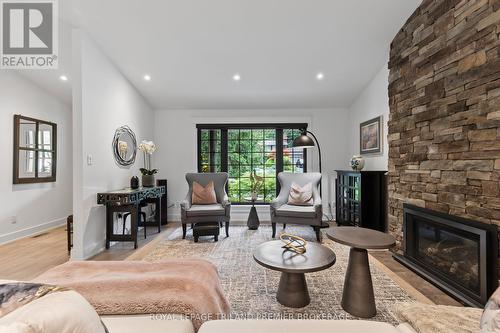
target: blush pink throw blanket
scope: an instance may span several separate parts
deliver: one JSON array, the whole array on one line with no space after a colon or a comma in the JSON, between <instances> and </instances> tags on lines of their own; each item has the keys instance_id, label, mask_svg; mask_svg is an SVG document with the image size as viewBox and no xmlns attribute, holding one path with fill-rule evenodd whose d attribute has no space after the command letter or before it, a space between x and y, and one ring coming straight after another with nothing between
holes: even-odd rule
<instances>
[{"instance_id":1,"label":"blush pink throw blanket","mask_svg":"<svg viewBox=\"0 0 500 333\"><path fill-rule=\"evenodd\" d=\"M77 261L69 262L53 268L37 277L34 281L72 288L85 297L101 315L153 314L153 313L186 315L192 320L195 327L199 328L204 321L219 318L229 314L229 304L224 295L220 283L216 267L208 261L199 259L177 259L153 263L138 261Z\"/></svg>"}]
</instances>

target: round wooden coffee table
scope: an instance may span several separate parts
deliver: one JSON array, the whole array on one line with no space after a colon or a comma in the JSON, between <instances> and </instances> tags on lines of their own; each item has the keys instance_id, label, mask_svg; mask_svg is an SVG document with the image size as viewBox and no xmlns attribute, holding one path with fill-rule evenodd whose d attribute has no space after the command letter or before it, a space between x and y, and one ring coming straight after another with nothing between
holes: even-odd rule
<instances>
[{"instance_id":1,"label":"round wooden coffee table","mask_svg":"<svg viewBox=\"0 0 500 333\"><path fill-rule=\"evenodd\" d=\"M310 303L310 298L305 277L305 273L320 271L328 268L335 264L336 258L335 253L328 247L315 243L307 243L305 254L297 254L294 252L283 249L284 242L278 240L263 243L256 248L253 256L256 262L266 268L273 270L282 272L277 293L277 299L279 303L288 307L297 308L304 307Z\"/></svg>"},{"instance_id":2,"label":"round wooden coffee table","mask_svg":"<svg viewBox=\"0 0 500 333\"><path fill-rule=\"evenodd\" d=\"M342 300L341 304L344 310L353 315L364 318L370 318L376 315L376 308L373 287L370 270L367 249L388 249L395 245L395 238L388 234L370 229L355 227L332 227L327 232L327 236L334 241L351 247L349 257L349 261L345 277Z\"/></svg>"}]
</instances>

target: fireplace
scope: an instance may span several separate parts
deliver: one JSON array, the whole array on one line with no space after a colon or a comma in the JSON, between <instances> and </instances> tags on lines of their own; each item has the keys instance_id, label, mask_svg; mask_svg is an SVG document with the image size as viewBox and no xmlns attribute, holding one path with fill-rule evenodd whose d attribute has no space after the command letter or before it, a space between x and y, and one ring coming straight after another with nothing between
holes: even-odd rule
<instances>
[{"instance_id":1,"label":"fireplace","mask_svg":"<svg viewBox=\"0 0 500 333\"><path fill-rule=\"evenodd\" d=\"M477 222L454 216L429 210L411 205L405 203L404 208L403 229L404 255L394 254L395 259L407 266L423 277L432 282L449 294L465 304L473 306L483 307L498 285L497 265L498 249L497 226Z\"/></svg>"}]
</instances>

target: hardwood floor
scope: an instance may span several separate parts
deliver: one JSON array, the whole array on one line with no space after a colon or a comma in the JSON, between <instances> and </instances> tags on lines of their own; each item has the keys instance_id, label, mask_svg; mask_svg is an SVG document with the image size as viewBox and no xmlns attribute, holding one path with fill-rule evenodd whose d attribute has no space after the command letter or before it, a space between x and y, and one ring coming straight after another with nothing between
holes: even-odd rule
<instances>
[{"instance_id":1,"label":"hardwood floor","mask_svg":"<svg viewBox=\"0 0 500 333\"><path fill-rule=\"evenodd\" d=\"M393 272L397 277L410 285L424 295L435 304L445 305L462 306L462 304L446 294L438 288L392 258L392 253L389 251L371 251L370 255L384 265L389 270ZM395 281L397 282L401 285L400 281Z\"/></svg>"},{"instance_id":2,"label":"hardwood floor","mask_svg":"<svg viewBox=\"0 0 500 333\"><path fill-rule=\"evenodd\" d=\"M0 279L28 281L34 278L48 269L61 264L69 260L69 256L67 251L66 234L65 227L59 227L31 237L23 238L7 244L0 246Z\"/></svg>"},{"instance_id":3,"label":"hardwood floor","mask_svg":"<svg viewBox=\"0 0 500 333\"><path fill-rule=\"evenodd\" d=\"M46 231L38 235L20 239L4 245L0 245L0 280L16 280L27 281L32 279L51 268L66 262L70 259L67 250L66 235L66 231L65 227L60 227ZM179 226L178 224L168 224L170 225L163 227L161 234L156 233L156 228L148 228L148 235L147 240L140 236L138 240L139 249L135 250L133 248L132 243L126 242L117 243L108 250L101 253L91 258L90 260L141 260L155 244L162 239Z\"/></svg>"},{"instance_id":4,"label":"hardwood floor","mask_svg":"<svg viewBox=\"0 0 500 333\"><path fill-rule=\"evenodd\" d=\"M59 227L35 236L25 238L0 246L0 279L9 280L30 280L49 269L69 260L66 245L66 232L64 227ZM426 303L461 306L461 304L393 259L390 251L370 251L371 261L382 269L406 291L420 301ZM139 236L139 248L135 251L129 242L125 242L116 244L109 249L91 258L90 260L141 260L160 242L167 237L181 225L173 222L162 228L161 234L156 233L156 229L149 227L147 240Z\"/></svg>"},{"instance_id":5,"label":"hardwood floor","mask_svg":"<svg viewBox=\"0 0 500 333\"><path fill-rule=\"evenodd\" d=\"M154 248L155 244L161 241L167 237L180 226L180 223L170 223L166 226L162 226L162 230L160 234L157 233L156 227L147 229L147 238L144 239L142 231L139 233L138 244L138 249L134 250L131 242L119 242L114 245L108 250L104 251L89 259L90 260L102 261L133 260L141 260Z\"/></svg>"}]
</instances>

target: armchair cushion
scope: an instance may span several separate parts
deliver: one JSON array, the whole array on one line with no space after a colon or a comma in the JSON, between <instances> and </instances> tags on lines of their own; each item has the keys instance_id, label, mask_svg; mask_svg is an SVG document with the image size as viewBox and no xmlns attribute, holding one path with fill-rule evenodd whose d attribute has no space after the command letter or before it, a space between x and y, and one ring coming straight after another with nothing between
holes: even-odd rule
<instances>
[{"instance_id":1,"label":"armchair cushion","mask_svg":"<svg viewBox=\"0 0 500 333\"><path fill-rule=\"evenodd\" d=\"M216 204L217 200L213 181L211 181L205 186L202 185L195 181L194 180L192 187L192 204L202 204L200 205Z\"/></svg>"},{"instance_id":2,"label":"armchair cushion","mask_svg":"<svg viewBox=\"0 0 500 333\"><path fill-rule=\"evenodd\" d=\"M312 187L312 183L310 182L302 186L299 185L294 182L291 183L290 190L288 200L289 205L312 206L314 202L313 197Z\"/></svg>"},{"instance_id":3,"label":"armchair cushion","mask_svg":"<svg viewBox=\"0 0 500 333\"><path fill-rule=\"evenodd\" d=\"M285 204L280 207L276 210L276 216L286 217L307 218L315 218L316 216L316 211L314 206L302 206Z\"/></svg>"},{"instance_id":4,"label":"armchair cushion","mask_svg":"<svg viewBox=\"0 0 500 333\"><path fill-rule=\"evenodd\" d=\"M223 205L219 204L212 204L208 205L192 205L187 211L187 217L208 216L224 216L225 214L225 208Z\"/></svg>"}]
</instances>

